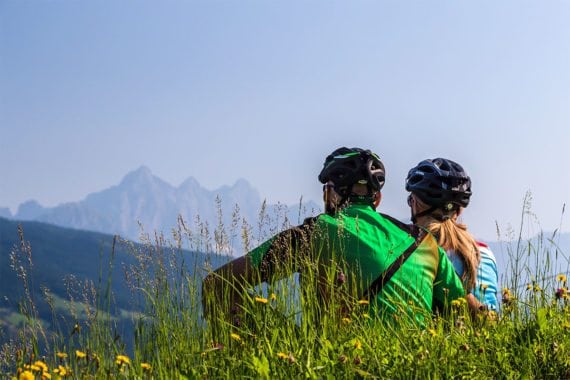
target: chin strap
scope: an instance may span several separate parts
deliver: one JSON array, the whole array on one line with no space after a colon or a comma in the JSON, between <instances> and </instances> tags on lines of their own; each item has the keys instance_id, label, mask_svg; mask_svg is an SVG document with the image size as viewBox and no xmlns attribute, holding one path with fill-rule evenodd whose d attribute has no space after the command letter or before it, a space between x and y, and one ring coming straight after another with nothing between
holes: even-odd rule
<instances>
[{"instance_id":1,"label":"chin strap","mask_svg":"<svg viewBox=\"0 0 570 380\"><path fill-rule=\"evenodd\" d=\"M352 186L348 187L348 186L339 187L335 186L333 186L334 191L339 195L341 199L340 200L337 204L337 205L329 207L328 211L329 215L333 215L339 210L344 207L348 204L350 195L352 188Z\"/></svg>"},{"instance_id":2,"label":"chin strap","mask_svg":"<svg viewBox=\"0 0 570 380\"><path fill-rule=\"evenodd\" d=\"M424 216L430 214L434 211L438 209L438 207L433 206L425 210L414 215L412 213L412 215L411 219L414 224L416 223L418 217ZM452 216L448 215L431 215L432 217L440 222L444 222L452 218Z\"/></svg>"},{"instance_id":3,"label":"chin strap","mask_svg":"<svg viewBox=\"0 0 570 380\"><path fill-rule=\"evenodd\" d=\"M427 215L431 213L436 210L437 210L437 207L433 206L425 210L414 215L415 214L412 214L411 219L414 224L417 222L417 218L422 216Z\"/></svg>"}]
</instances>

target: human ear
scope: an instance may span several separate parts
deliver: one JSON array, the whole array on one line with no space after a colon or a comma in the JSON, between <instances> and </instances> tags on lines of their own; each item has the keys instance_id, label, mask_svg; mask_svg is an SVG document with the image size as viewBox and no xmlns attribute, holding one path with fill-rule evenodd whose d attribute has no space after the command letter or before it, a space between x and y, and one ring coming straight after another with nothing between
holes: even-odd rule
<instances>
[{"instance_id":1,"label":"human ear","mask_svg":"<svg viewBox=\"0 0 570 380\"><path fill-rule=\"evenodd\" d=\"M381 192L377 192L374 197L374 208L377 208L381 202L382 196Z\"/></svg>"}]
</instances>

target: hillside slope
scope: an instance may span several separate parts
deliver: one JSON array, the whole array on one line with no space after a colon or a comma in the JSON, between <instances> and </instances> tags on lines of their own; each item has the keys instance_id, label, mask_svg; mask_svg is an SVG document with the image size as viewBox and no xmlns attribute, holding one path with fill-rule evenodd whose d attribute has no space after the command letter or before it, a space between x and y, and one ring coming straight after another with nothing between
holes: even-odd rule
<instances>
[{"instance_id":1,"label":"hillside slope","mask_svg":"<svg viewBox=\"0 0 570 380\"><path fill-rule=\"evenodd\" d=\"M135 244L117 239L113 246L114 236L100 233L64 228L38 222L19 222L0 218L0 341L16 332L18 327L19 303L27 299L24 286L29 286L30 296L37 308L39 318L49 326L53 321L50 306L44 301L46 289L55 300L56 308L60 314L56 318L72 323L77 316L70 315L69 307L62 306L63 300L73 299L78 302L95 302L90 289L98 289L104 294L110 278L112 294L111 311L119 309L127 311L137 311L137 305L128 286L126 272L138 265L137 256L163 254L164 257L176 257L189 272L199 277L205 273L207 265L215 267L226 261L226 257L205 254L170 248L157 249L157 246ZM20 240L19 227L20 225L25 244ZM31 266L29 258L31 252Z\"/></svg>"}]
</instances>

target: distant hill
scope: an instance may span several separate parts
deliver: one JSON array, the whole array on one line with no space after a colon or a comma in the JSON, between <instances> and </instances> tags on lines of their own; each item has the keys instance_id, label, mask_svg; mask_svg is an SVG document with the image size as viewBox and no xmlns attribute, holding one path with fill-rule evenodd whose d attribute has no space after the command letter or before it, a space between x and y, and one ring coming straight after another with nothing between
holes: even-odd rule
<instances>
[{"instance_id":1,"label":"distant hill","mask_svg":"<svg viewBox=\"0 0 570 380\"><path fill-rule=\"evenodd\" d=\"M32 297L36 304L40 317L48 327L53 321L50 309L44 299L44 288L49 289L50 293L62 307L62 300L69 300L70 292L76 302L83 302L85 280L89 280L97 288L102 280L101 289L105 289L109 275L111 257L114 253L112 276L113 307L128 311L137 310L125 277L125 268L136 264L135 252L143 252L150 247L125 243L117 243L113 252L113 235L63 228L39 222L18 222L0 218L0 341L15 334L18 328L18 305L25 297L22 279L16 275L19 268L25 269ZM228 260L224 257L180 250L179 257L184 260L186 266L193 274L196 267L196 275L201 276L207 266L217 267ZM22 249L17 225L21 225L25 240L31 249L32 266L30 270L26 249ZM58 307L60 321L74 322L76 320L69 313L69 308ZM14 254L17 261L11 259Z\"/></svg>"},{"instance_id":2,"label":"distant hill","mask_svg":"<svg viewBox=\"0 0 570 380\"><path fill-rule=\"evenodd\" d=\"M218 208L222 213L222 221L225 226L231 225L236 219L241 226L244 220L251 225L257 224L263 203L257 191L246 181L241 179L231 186L224 186L212 191L203 188L196 179L190 177L179 186L174 187L152 174L148 167L142 167L127 174L119 184L108 189L88 195L83 201L66 203L50 208L45 208L33 200L21 204L13 218L17 220L34 220L61 226L121 235L132 240L140 240L141 226L148 232L158 231L168 233L176 227L178 215L182 216L190 228L194 227L197 217L212 230L219 224ZM265 210L270 217L275 218L279 215L288 218L292 224L296 224L306 217L319 213L320 206L310 201L300 205L296 204L289 207L284 205L266 205ZM11 217L9 209L0 209L0 216ZM239 209L238 217L231 218L236 210L236 204Z\"/></svg>"},{"instance_id":3,"label":"distant hill","mask_svg":"<svg viewBox=\"0 0 570 380\"><path fill-rule=\"evenodd\" d=\"M565 233L553 235L552 233L544 233L529 239L522 239L519 245L517 241L505 242L488 242L496 257L502 287L511 287L516 266L519 279L518 284L519 290L524 290L530 282L537 281L543 285L550 284L556 286L556 275L565 273L570 279L570 233Z\"/></svg>"}]
</instances>

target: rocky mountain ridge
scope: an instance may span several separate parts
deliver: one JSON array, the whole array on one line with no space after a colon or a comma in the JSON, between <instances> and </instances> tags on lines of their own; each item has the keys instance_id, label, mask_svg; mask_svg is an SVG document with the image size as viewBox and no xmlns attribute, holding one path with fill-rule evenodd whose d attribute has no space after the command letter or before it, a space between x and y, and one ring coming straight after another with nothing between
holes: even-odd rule
<instances>
[{"instance_id":1,"label":"rocky mountain ridge","mask_svg":"<svg viewBox=\"0 0 570 380\"><path fill-rule=\"evenodd\" d=\"M168 234L176 227L180 216L190 227L197 222L213 231L221 223L225 226L238 222L241 227L244 222L248 225L256 225L260 219L259 214L263 211L265 215L278 220L280 212L282 219L286 218L293 224L300 222L303 218L320 212L319 206L311 201L291 206L281 205L265 205L257 190L244 179L240 179L230 186L223 186L214 190L206 190L195 178L190 177L177 187L171 185L155 175L144 165L124 177L119 184L98 192L92 193L81 201L64 203L54 207L46 208L33 200L22 203L14 216L9 209L0 208L0 216L27 221L39 221L59 226L120 235L133 240L140 240L142 230L149 233L160 232Z\"/></svg>"}]
</instances>

